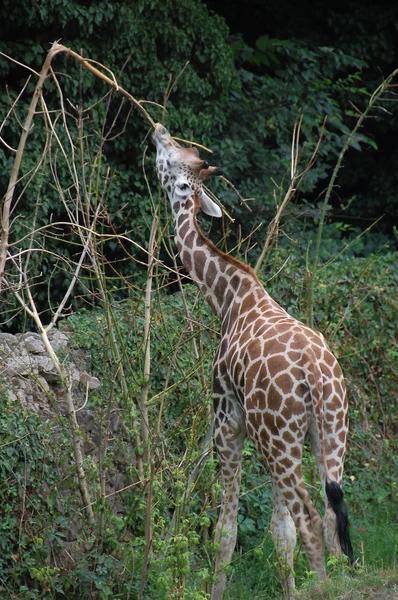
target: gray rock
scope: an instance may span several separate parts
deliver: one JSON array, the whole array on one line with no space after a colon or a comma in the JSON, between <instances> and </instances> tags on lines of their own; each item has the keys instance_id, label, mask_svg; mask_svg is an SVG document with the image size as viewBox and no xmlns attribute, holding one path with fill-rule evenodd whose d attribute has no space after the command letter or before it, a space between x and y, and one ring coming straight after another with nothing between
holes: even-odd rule
<instances>
[{"instance_id":1,"label":"gray rock","mask_svg":"<svg viewBox=\"0 0 398 600\"><path fill-rule=\"evenodd\" d=\"M43 342L40 337L40 336L32 334L26 334L24 337L24 341L25 347L27 351L33 354L44 354L46 351L45 346Z\"/></svg>"},{"instance_id":2,"label":"gray rock","mask_svg":"<svg viewBox=\"0 0 398 600\"><path fill-rule=\"evenodd\" d=\"M57 353L61 350L65 350L68 346L69 340L68 336L64 333L59 331L52 331L49 335L49 339L55 352Z\"/></svg>"}]
</instances>

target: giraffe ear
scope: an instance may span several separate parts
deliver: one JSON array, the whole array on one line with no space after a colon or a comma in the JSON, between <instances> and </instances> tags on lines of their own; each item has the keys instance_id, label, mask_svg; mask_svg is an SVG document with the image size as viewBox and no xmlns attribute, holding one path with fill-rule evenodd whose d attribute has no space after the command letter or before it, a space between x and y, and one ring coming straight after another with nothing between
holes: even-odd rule
<instances>
[{"instance_id":1,"label":"giraffe ear","mask_svg":"<svg viewBox=\"0 0 398 600\"><path fill-rule=\"evenodd\" d=\"M222 212L219 206L214 202L209 197L205 192L201 191L200 194L200 207L204 213L210 216L219 218L222 217Z\"/></svg>"}]
</instances>

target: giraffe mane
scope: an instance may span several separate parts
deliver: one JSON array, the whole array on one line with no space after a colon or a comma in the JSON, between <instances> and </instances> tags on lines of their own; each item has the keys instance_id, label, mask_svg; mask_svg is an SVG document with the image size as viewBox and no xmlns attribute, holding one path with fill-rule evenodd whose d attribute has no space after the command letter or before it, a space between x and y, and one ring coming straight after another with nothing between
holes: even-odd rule
<instances>
[{"instance_id":1,"label":"giraffe mane","mask_svg":"<svg viewBox=\"0 0 398 600\"><path fill-rule=\"evenodd\" d=\"M198 223L196 216L200 207L200 199L199 194L196 190L193 195L194 205L194 225L197 232L201 239L205 242L208 247L216 253L219 257L223 259L228 263L236 267L241 269L251 276L255 281L257 283L262 286L262 285L252 267L242 262L238 259L229 254L226 253L219 249L210 239L205 236Z\"/></svg>"}]
</instances>

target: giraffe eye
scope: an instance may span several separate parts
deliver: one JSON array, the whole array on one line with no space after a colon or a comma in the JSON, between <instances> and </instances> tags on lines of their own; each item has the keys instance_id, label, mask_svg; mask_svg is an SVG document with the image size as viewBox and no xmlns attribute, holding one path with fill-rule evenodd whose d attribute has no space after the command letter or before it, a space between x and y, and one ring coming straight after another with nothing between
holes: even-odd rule
<instances>
[{"instance_id":1,"label":"giraffe eye","mask_svg":"<svg viewBox=\"0 0 398 600\"><path fill-rule=\"evenodd\" d=\"M183 181L176 183L175 188L175 192L176 194L181 196L185 196L191 192L191 188L189 184Z\"/></svg>"}]
</instances>

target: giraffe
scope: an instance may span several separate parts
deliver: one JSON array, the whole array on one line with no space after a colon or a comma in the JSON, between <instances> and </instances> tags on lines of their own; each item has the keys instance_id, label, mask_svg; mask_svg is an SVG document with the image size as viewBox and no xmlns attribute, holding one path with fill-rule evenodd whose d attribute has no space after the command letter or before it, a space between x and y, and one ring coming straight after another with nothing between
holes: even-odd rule
<instances>
[{"instance_id":1,"label":"giraffe","mask_svg":"<svg viewBox=\"0 0 398 600\"><path fill-rule=\"evenodd\" d=\"M181 148L162 124L156 124L152 136L157 151L156 164L158 178L171 203L177 250L191 277L221 322L221 340L213 362L214 436L221 465L223 494L215 535L217 546L211 600L222 600L226 583L225 567L230 563L237 536L237 518L243 442L248 435L268 464L272 478L273 506L271 530L277 553L285 574L283 584L284 598L290 598L294 588L293 557L298 530L312 571L322 580L326 577L324 550L325 542L330 552L339 555L343 552L353 562L353 553L349 535L347 511L341 488L347 434L348 410L345 386L341 369L321 334L292 317L270 297L251 268L233 257L222 252L204 235L197 222L196 215L200 207L209 216L221 217L221 210L204 191L203 182L207 177L220 174L221 170L200 159L197 148ZM307 435L315 456L325 496L325 516L322 520L305 487L302 472L302 455L304 440Z\"/></svg>"}]
</instances>

